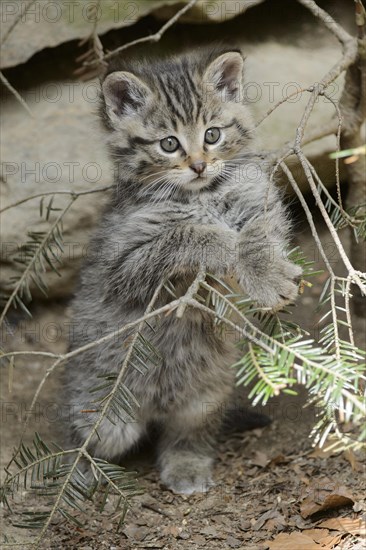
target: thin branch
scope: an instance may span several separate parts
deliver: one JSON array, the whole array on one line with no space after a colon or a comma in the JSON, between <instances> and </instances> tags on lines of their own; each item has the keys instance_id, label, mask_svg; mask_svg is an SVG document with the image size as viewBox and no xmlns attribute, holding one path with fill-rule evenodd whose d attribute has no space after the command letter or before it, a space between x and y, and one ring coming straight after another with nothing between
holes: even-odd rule
<instances>
[{"instance_id":1,"label":"thin branch","mask_svg":"<svg viewBox=\"0 0 366 550\"><path fill-rule=\"evenodd\" d=\"M338 324L338 320L336 308L335 297L335 277L331 276L330 291L330 299L331 305L332 321L334 338L333 338L335 350L335 355L338 362L342 361L341 360L341 353L339 337Z\"/></svg>"},{"instance_id":2,"label":"thin branch","mask_svg":"<svg viewBox=\"0 0 366 550\"><path fill-rule=\"evenodd\" d=\"M344 47L348 42L353 40L353 37L330 16L328 12L319 7L313 0L298 0L298 2L308 9L315 17L321 20L324 25L339 41Z\"/></svg>"},{"instance_id":3,"label":"thin branch","mask_svg":"<svg viewBox=\"0 0 366 550\"><path fill-rule=\"evenodd\" d=\"M84 352L121 335L127 331L163 313L169 314L180 305L182 298L180 298L153 311L144 315L136 320L131 322L108 334L96 340L69 352L65 354L60 354L57 359L47 370L39 384L33 398L25 419L24 425L20 439L20 445L25 434L35 406L38 400L40 394L49 376L64 362ZM12 352L8 352L7 356L11 356Z\"/></svg>"},{"instance_id":4,"label":"thin branch","mask_svg":"<svg viewBox=\"0 0 366 550\"><path fill-rule=\"evenodd\" d=\"M89 190L77 192L72 190L63 190L46 192L40 193L27 197L9 205L5 207L0 210L0 214L10 209L18 206L24 203L34 199L48 196L61 195L68 195L76 198L80 196L107 191L111 189L115 188L115 184L110 185Z\"/></svg>"},{"instance_id":5,"label":"thin branch","mask_svg":"<svg viewBox=\"0 0 366 550\"><path fill-rule=\"evenodd\" d=\"M13 290L4 307L0 317L0 326L1 326L9 309L12 305L13 301L35 265L40 258L45 245L46 245L54 231L64 216L71 207L76 199L76 197L74 197L59 215L51 226L49 230L38 244L37 250L20 277L15 286Z\"/></svg>"},{"instance_id":6,"label":"thin branch","mask_svg":"<svg viewBox=\"0 0 366 550\"><path fill-rule=\"evenodd\" d=\"M2 46L8 38L16 26L19 22L26 14L32 6L36 1L37 0L30 0L28 4L24 6L24 2L21 6L22 9L14 20L13 22L4 34L1 40L0 45Z\"/></svg>"},{"instance_id":7,"label":"thin branch","mask_svg":"<svg viewBox=\"0 0 366 550\"><path fill-rule=\"evenodd\" d=\"M334 276L334 272L325 252L316 229L314 221L310 210L301 192L299 187L290 170L286 164L282 161L280 162L280 166L283 171L286 175L301 204L305 213L314 239L317 245L318 249L327 268L330 274Z\"/></svg>"},{"instance_id":8,"label":"thin branch","mask_svg":"<svg viewBox=\"0 0 366 550\"><path fill-rule=\"evenodd\" d=\"M121 52L133 46L144 43L151 42L157 42L161 39L165 32L177 22L181 16L182 16L188 11L196 4L198 0L189 0L191 1L187 4L171 18L168 22L164 24L158 32L152 35L143 37L135 40L123 45L109 53L104 56L103 60L106 61L114 57Z\"/></svg>"},{"instance_id":9,"label":"thin branch","mask_svg":"<svg viewBox=\"0 0 366 550\"><path fill-rule=\"evenodd\" d=\"M52 358L59 358L63 356L60 354L56 354L51 352L37 351L15 351L3 353L2 353L0 349L0 359L11 357L24 356L38 356Z\"/></svg>"},{"instance_id":10,"label":"thin branch","mask_svg":"<svg viewBox=\"0 0 366 550\"><path fill-rule=\"evenodd\" d=\"M248 346L253 365L254 365L259 377L260 378L264 381L267 386L271 387L274 395L277 396L280 394L281 389L285 388L287 386L284 384L274 384L266 375L262 368L259 364L256 357L253 349L253 345L249 342Z\"/></svg>"},{"instance_id":11,"label":"thin branch","mask_svg":"<svg viewBox=\"0 0 366 550\"><path fill-rule=\"evenodd\" d=\"M202 266L190 287L185 295L182 299L181 303L177 309L176 314L176 318L182 318L185 312L186 308L190 301L198 291L201 284L205 280L206 276L206 272Z\"/></svg>"},{"instance_id":12,"label":"thin branch","mask_svg":"<svg viewBox=\"0 0 366 550\"><path fill-rule=\"evenodd\" d=\"M332 119L328 124L328 125L322 128L315 128L309 131L304 137L302 141L303 146L328 136L336 134L338 129L338 125L336 119Z\"/></svg>"},{"instance_id":13,"label":"thin branch","mask_svg":"<svg viewBox=\"0 0 366 550\"><path fill-rule=\"evenodd\" d=\"M341 148L341 134L342 130L343 118L338 103L325 92L323 92L324 97L326 97L333 105L335 109L337 114L338 124L336 137L337 141L336 147L336 151L339 152ZM342 200L340 184L339 161L339 159L337 156L335 160L336 168L335 172L336 178L336 185L337 195L339 207L341 211L343 217L345 217L345 213Z\"/></svg>"},{"instance_id":14,"label":"thin branch","mask_svg":"<svg viewBox=\"0 0 366 550\"><path fill-rule=\"evenodd\" d=\"M69 472L56 498L56 500L48 517L37 539L37 544L41 541L58 509L60 502L76 468L78 463L83 455L87 457L87 451L89 444L94 436L97 432L99 427L106 416L111 402L122 381L129 364L129 362L137 337L143 326L145 321L141 320L137 326L137 330L131 343L118 375L116 379L112 390L104 403L103 407L97 420L92 427L88 436L85 440L77 455ZM145 318L150 314L159 295L164 282L162 282L155 291L145 311Z\"/></svg>"},{"instance_id":15,"label":"thin branch","mask_svg":"<svg viewBox=\"0 0 366 550\"><path fill-rule=\"evenodd\" d=\"M345 293L345 302L346 316L349 334L349 339L352 346L353 348L355 345L353 330L352 319L350 305L350 293L351 281L352 280L348 279L346 284Z\"/></svg>"},{"instance_id":16,"label":"thin branch","mask_svg":"<svg viewBox=\"0 0 366 550\"><path fill-rule=\"evenodd\" d=\"M282 99L276 103L273 107L269 109L261 119L255 123L254 127L256 128L281 105L286 102L294 96L295 96L306 91L311 92L313 91L313 87L307 88L302 88L293 92Z\"/></svg>"},{"instance_id":17,"label":"thin branch","mask_svg":"<svg viewBox=\"0 0 366 550\"><path fill-rule=\"evenodd\" d=\"M346 253L338 235L338 234L331 221L319 194L306 158L301 149L299 149L295 152L299 159L308 181L312 192L316 200L317 205L322 214L322 215L330 233L336 245L342 260L349 273L353 278L353 282L359 287L362 294L366 295L366 287L361 281L359 275L353 267Z\"/></svg>"},{"instance_id":18,"label":"thin branch","mask_svg":"<svg viewBox=\"0 0 366 550\"><path fill-rule=\"evenodd\" d=\"M243 315L240 311L231 301L227 299L213 287L210 287L211 291L219 295L220 299L224 299L230 307L251 329L254 333L249 333L245 328L241 327L223 316L219 316L208 307L193 299L191 301L191 305L196 308L208 313L213 314L217 317L224 323L239 331L244 337L259 345L263 349L276 357L278 352L277 347L287 351L289 350L288 346L261 331ZM294 365L295 370L304 370L303 363L307 364L312 367L327 374L335 377L345 385L350 381L347 377L336 372L332 369L323 364L317 363L306 357L295 349L291 347L291 353L300 361L299 365ZM341 391L345 397L351 401L366 414L366 404L358 402L356 398L344 385L341 389ZM273 343L274 347L273 349L263 342L263 336ZM366 377L360 374L360 379L366 381ZM260 338L257 338L252 334L258 334ZM203 286L207 284L205 282Z\"/></svg>"},{"instance_id":19,"label":"thin branch","mask_svg":"<svg viewBox=\"0 0 366 550\"><path fill-rule=\"evenodd\" d=\"M362 41L365 37L366 23L366 11L363 5L361 0L355 0L355 17L356 23L358 30L358 38Z\"/></svg>"},{"instance_id":20,"label":"thin branch","mask_svg":"<svg viewBox=\"0 0 366 550\"><path fill-rule=\"evenodd\" d=\"M36 118L35 117L25 100L24 100L18 92L10 83L4 75L2 71L0 71L0 79L7 89L14 95L17 100L32 118Z\"/></svg>"}]
</instances>

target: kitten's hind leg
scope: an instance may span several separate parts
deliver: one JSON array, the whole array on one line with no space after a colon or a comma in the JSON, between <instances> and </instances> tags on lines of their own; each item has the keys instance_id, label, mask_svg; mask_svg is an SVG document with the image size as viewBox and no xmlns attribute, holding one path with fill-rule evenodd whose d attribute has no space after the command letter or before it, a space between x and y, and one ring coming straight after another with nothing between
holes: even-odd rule
<instances>
[{"instance_id":1,"label":"kitten's hind leg","mask_svg":"<svg viewBox=\"0 0 366 550\"><path fill-rule=\"evenodd\" d=\"M163 435L161 439L159 451L159 464L162 482L175 493L190 494L196 492L206 492L213 484L212 478L213 448L220 425L220 419L218 414L207 416L202 409L202 402L197 403L184 410L174 411L165 424Z\"/></svg>"},{"instance_id":2,"label":"kitten's hind leg","mask_svg":"<svg viewBox=\"0 0 366 550\"><path fill-rule=\"evenodd\" d=\"M119 464L121 460L127 453L135 448L146 433L146 427L144 423L140 421L133 421L124 423L120 420L114 424L109 419L105 418L92 438L87 450L92 457L99 458L114 464ZM68 445L69 448L81 447L86 440L90 432L87 426L74 426L72 430L72 441ZM80 464L82 472L86 477L88 482L92 482L95 478L89 463L87 460L82 460Z\"/></svg>"}]
</instances>

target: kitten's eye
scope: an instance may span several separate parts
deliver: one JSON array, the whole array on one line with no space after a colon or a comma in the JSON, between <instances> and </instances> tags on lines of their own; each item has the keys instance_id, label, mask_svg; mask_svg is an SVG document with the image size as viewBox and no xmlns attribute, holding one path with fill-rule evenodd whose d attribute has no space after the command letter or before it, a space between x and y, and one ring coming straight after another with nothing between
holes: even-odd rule
<instances>
[{"instance_id":1,"label":"kitten's eye","mask_svg":"<svg viewBox=\"0 0 366 550\"><path fill-rule=\"evenodd\" d=\"M171 136L161 140L160 143L161 148L166 152L171 153L175 152L179 147L180 145L178 139L173 136Z\"/></svg>"},{"instance_id":2,"label":"kitten's eye","mask_svg":"<svg viewBox=\"0 0 366 550\"><path fill-rule=\"evenodd\" d=\"M207 130L205 134L205 142L209 144L213 144L217 142L219 139L221 135L221 132L219 128L215 127Z\"/></svg>"}]
</instances>

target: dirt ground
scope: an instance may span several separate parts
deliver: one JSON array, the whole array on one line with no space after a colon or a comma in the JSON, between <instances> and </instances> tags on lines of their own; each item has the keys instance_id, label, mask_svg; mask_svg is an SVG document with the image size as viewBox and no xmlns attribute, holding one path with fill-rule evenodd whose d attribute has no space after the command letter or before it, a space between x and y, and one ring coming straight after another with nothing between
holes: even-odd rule
<instances>
[{"instance_id":1,"label":"dirt ground","mask_svg":"<svg viewBox=\"0 0 366 550\"><path fill-rule=\"evenodd\" d=\"M343 453L327 456L312 447L309 435L315 419L312 407L302 408L307 395L302 389L297 397L284 395L271 401L264 411L272 420L271 426L221 438L214 473L216 485L206 495L176 496L161 485L154 463L153 445L128 459L128 467L137 471L143 494L134 498L120 532L116 533L116 521L110 501L102 515L89 503L85 505L85 514L78 517L84 527L78 527L57 516L40 548L46 549L116 550L121 549L225 549L240 548L248 550L300 550L325 549L360 550L365 547L365 520L366 507L365 474L366 457ZM1 456L3 467L7 463L20 437L22 422L37 385L50 363L46 358L29 357L16 359L10 394L7 368L3 370ZM7 350L44 350L62 353L66 348L67 304L57 303L34 307L34 319L29 321L13 316L11 328L4 336ZM62 429L58 417L56 404L59 380L56 372L47 382L32 421L30 435L36 430L48 441L62 441ZM295 319L313 335L317 333L316 323L320 314L314 312L325 276L320 275L299 299L299 303L294 312ZM36 533L14 528L16 515L3 511L2 530L11 546L16 542L24 549ZM307 228L300 220L297 226L297 240L310 259L314 259L314 244ZM16 500L14 511L22 509L34 510L41 504L28 491L22 491ZM355 318L355 334L360 346L365 347L365 319ZM332 504L326 512L320 508L333 495ZM340 527L344 517L353 525L347 529ZM324 244L330 241L326 231L320 228ZM338 520L323 527L322 522L334 518ZM321 510L313 516L308 514L315 510ZM273 542L282 533L277 545ZM359 529L354 527L360 519Z\"/></svg>"}]
</instances>

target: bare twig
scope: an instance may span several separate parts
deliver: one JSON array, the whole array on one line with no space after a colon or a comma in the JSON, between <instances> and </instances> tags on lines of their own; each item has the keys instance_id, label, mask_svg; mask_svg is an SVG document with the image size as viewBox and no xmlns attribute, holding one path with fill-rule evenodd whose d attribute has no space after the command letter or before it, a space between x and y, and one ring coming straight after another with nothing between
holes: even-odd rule
<instances>
[{"instance_id":1,"label":"bare twig","mask_svg":"<svg viewBox=\"0 0 366 550\"><path fill-rule=\"evenodd\" d=\"M154 512L170 519L172 519L172 515L163 510L157 506L155 506L151 504L145 503L141 503L141 507L152 511Z\"/></svg>"},{"instance_id":2,"label":"bare twig","mask_svg":"<svg viewBox=\"0 0 366 550\"><path fill-rule=\"evenodd\" d=\"M319 7L313 0L298 0L298 2L312 12L315 17L319 18L322 22L335 37L340 41L342 45L346 45L348 42L353 40L353 37L346 31L330 16L328 12Z\"/></svg>"},{"instance_id":3,"label":"bare twig","mask_svg":"<svg viewBox=\"0 0 366 550\"><path fill-rule=\"evenodd\" d=\"M5 86L14 96L17 100L32 118L36 118L35 117L25 100L23 99L19 93L10 83L4 75L2 71L0 71L0 79L1 81Z\"/></svg>"},{"instance_id":4,"label":"bare twig","mask_svg":"<svg viewBox=\"0 0 366 550\"><path fill-rule=\"evenodd\" d=\"M344 120L344 124L341 135L340 142L342 149L359 148L365 140L361 137L361 126L366 116L366 37L365 33L366 25L366 13L361 1L355 0L355 17L358 30L357 53L357 60L347 69L345 83L339 106ZM349 186L347 201L348 208L352 208L366 204L366 183L365 179L366 167L366 158L362 155L357 162L346 164L347 177ZM366 258L352 234L350 256L353 265L360 271L366 271ZM361 293L356 290L353 302L354 311L360 315L364 315L364 306ZM366 209L364 205L359 213L366 215Z\"/></svg>"},{"instance_id":5,"label":"bare twig","mask_svg":"<svg viewBox=\"0 0 366 550\"><path fill-rule=\"evenodd\" d=\"M31 0L26 4L22 3L21 5L21 9L19 13L10 26L4 34L1 40L0 45L2 46L8 38L9 36L12 32L21 19L26 15L29 10L36 1L37 0Z\"/></svg>"},{"instance_id":6,"label":"bare twig","mask_svg":"<svg viewBox=\"0 0 366 550\"><path fill-rule=\"evenodd\" d=\"M116 186L113 184L111 185L97 188L85 191L78 192L71 190L63 190L40 193L27 197L9 205L5 207L0 210L0 214L10 209L18 206L33 199L40 198L48 196L61 195L68 195L76 198L77 197L85 195L107 191L112 189Z\"/></svg>"},{"instance_id":7,"label":"bare twig","mask_svg":"<svg viewBox=\"0 0 366 550\"><path fill-rule=\"evenodd\" d=\"M288 167L285 162L281 161L280 166L283 171L286 175L303 208L305 213L314 239L323 260L330 274L335 275L330 263L325 252L316 229L314 221L310 210L303 196L297 183Z\"/></svg>"},{"instance_id":8,"label":"bare twig","mask_svg":"<svg viewBox=\"0 0 366 550\"><path fill-rule=\"evenodd\" d=\"M346 253L336 230L330 219L328 214L319 194L306 158L301 149L297 149L296 153L299 159L308 181L312 192L315 198L318 207L322 215L330 233L336 245L341 258L344 264L352 278L354 283L358 286L362 294L366 296L366 287L361 281L356 269L352 265Z\"/></svg>"},{"instance_id":9,"label":"bare twig","mask_svg":"<svg viewBox=\"0 0 366 550\"><path fill-rule=\"evenodd\" d=\"M107 61L117 55L121 52L131 47L142 43L153 42L157 42L161 39L165 32L177 22L181 16L182 16L188 11L196 4L198 0L189 0L191 1L187 4L171 18L168 22L164 24L158 32L152 35L143 37L135 40L123 45L109 53L104 56L104 61Z\"/></svg>"},{"instance_id":10,"label":"bare twig","mask_svg":"<svg viewBox=\"0 0 366 550\"><path fill-rule=\"evenodd\" d=\"M336 111L338 121L337 134L337 140L336 151L340 152L341 146L341 142L340 144L343 119L338 103L325 92L323 92L324 97L326 97L333 105ZM343 217L345 217L345 212L343 206L340 184L339 164L339 160L338 156L335 160L336 168L335 172L336 178L336 185L337 195L339 207L341 211Z\"/></svg>"},{"instance_id":11,"label":"bare twig","mask_svg":"<svg viewBox=\"0 0 366 550\"><path fill-rule=\"evenodd\" d=\"M309 87L311 88L302 88L293 92L280 100L273 107L269 109L261 119L255 123L255 128L256 128L269 116L280 106L286 102L293 97L296 96L300 93L302 93L306 91L308 92L312 92L313 91L313 87Z\"/></svg>"},{"instance_id":12,"label":"bare twig","mask_svg":"<svg viewBox=\"0 0 366 550\"><path fill-rule=\"evenodd\" d=\"M355 344L353 331L352 324L352 319L350 305L350 301L351 293L350 291L351 283L350 279L348 279L346 284L345 293L345 305L347 322L349 334L349 340L353 348Z\"/></svg>"},{"instance_id":13,"label":"bare twig","mask_svg":"<svg viewBox=\"0 0 366 550\"><path fill-rule=\"evenodd\" d=\"M190 301L195 295L198 291L201 284L206 278L206 273L203 266L199 271L193 282L185 295L182 299L181 303L177 309L176 314L176 318L182 318L185 312L186 308Z\"/></svg>"},{"instance_id":14,"label":"bare twig","mask_svg":"<svg viewBox=\"0 0 366 550\"><path fill-rule=\"evenodd\" d=\"M102 67L106 65L104 61L104 51L103 46L97 32L98 20L97 16L101 4L101 0L97 0L97 4L91 4L88 9L90 19L94 17L91 34L80 42L78 46L82 46L87 43L91 43L91 47L76 59L77 62L83 62L82 67L74 71L75 75L82 77L83 80L92 78L97 75L99 71L95 68L88 69L89 65L94 65Z\"/></svg>"}]
</instances>

